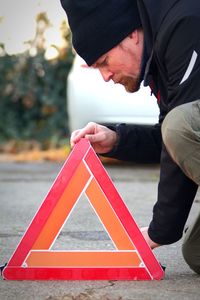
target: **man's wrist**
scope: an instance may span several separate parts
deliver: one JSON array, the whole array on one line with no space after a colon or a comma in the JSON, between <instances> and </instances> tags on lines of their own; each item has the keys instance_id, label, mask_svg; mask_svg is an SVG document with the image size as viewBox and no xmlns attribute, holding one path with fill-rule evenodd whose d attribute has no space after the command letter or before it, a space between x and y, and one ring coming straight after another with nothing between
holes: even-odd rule
<instances>
[{"instance_id":1,"label":"man's wrist","mask_svg":"<svg viewBox=\"0 0 200 300\"><path fill-rule=\"evenodd\" d=\"M153 241L149 236L148 231L148 227L144 227L140 229L142 233L144 238L151 249L154 249L160 246L161 246L161 245Z\"/></svg>"}]
</instances>

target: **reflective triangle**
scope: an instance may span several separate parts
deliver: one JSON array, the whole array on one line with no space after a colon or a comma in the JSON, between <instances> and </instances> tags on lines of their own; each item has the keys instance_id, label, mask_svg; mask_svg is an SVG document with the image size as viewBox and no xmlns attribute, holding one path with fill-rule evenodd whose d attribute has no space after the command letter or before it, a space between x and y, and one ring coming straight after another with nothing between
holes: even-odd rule
<instances>
[{"instance_id":1,"label":"reflective triangle","mask_svg":"<svg viewBox=\"0 0 200 300\"><path fill-rule=\"evenodd\" d=\"M86 139L82 139L74 148L57 177L41 206L36 214L3 272L3 278L13 280L127 280L158 280L163 278L164 274L162 268L144 239L140 230L116 189L102 164L90 144ZM77 202L81 197L82 193L85 193L97 216L101 221L116 248L115 250L95 251L64 251L52 250L52 247Z\"/></svg>"}]
</instances>

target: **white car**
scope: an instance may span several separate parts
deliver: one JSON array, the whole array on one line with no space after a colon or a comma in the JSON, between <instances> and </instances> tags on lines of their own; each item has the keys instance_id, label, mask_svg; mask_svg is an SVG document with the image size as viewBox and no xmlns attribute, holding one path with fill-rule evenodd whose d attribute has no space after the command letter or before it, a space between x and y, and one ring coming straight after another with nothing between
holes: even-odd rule
<instances>
[{"instance_id":1,"label":"white car","mask_svg":"<svg viewBox=\"0 0 200 300\"><path fill-rule=\"evenodd\" d=\"M155 96L151 96L150 89L142 86L138 92L134 93L127 93L123 86L114 84L113 82L104 82L99 71L95 69L84 67L84 61L78 56L76 56L71 70L68 77L67 84L67 107L69 119L69 128L71 132L77 129L84 127L87 123L91 121L106 125L119 123L138 124L151 125L158 122L159 110Z\"/></svg>"}]
</instances>

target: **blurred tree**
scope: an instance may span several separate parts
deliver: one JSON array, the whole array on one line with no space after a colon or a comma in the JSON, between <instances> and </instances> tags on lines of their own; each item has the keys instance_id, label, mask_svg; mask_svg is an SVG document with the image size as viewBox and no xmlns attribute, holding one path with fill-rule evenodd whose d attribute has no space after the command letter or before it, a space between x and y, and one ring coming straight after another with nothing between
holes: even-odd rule
<instances>
[{"instance_id":1,"label":"blurred tree","mask_svg":"<svg viewBox=\"0 0 200 300\"><path fill-rule=\"evenodd\" d=\"M57 144L68 133L66 103L66 79L72 63L73 57L71 47L69 31L65 22L62 23L61 29L62 35L65 40L64 47L60 48L54 45L57 51L58 55L51 60L45 59L46 50L44 33L51 25L45 13L41 13L37 18L37 24L36 35L33 41L28 41L29 46L29 50L22 54L10 56L5 53L3 45L0 45L0 131L0 142L10 139L35 139L46 145L54 141Z\"/></svg>"}]
</instances>

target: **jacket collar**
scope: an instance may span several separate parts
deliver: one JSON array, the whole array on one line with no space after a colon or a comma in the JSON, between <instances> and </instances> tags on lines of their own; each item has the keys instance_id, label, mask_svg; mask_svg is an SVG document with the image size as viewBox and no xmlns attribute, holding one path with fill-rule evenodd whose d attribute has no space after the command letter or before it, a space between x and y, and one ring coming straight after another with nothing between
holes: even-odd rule
<instances>
[{"instance_id":1,"label":"jacket collar","mask_svg":"<svg viewBox=\"0 0 200 300\"><path fill-rule=\"evenodd\" d=\"M160 1L154 0L137 0L139 12L140 14L142 25L144 32L144 36L146 47L147 54L148 58L146 65L144 79L144 84L145 86L149 85L149 71L153 56L154 43L158 32L161 25L166 16L170 10L176 3L180 1L181 0L158 0Z\"/></svg>"},{"instance_id":2,"label":"jacket collar","mask_svg":"<svg viewBox=\"0 0 200 300\"><path fill-rule=\"evenodd\" d=\"M169 11L176 3L180 1L181 0L137 0L139 10L142 24L145 29L147 25L148 26L152 36L154 39L165 17Z\"/></svg>"}]
</instances>

